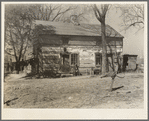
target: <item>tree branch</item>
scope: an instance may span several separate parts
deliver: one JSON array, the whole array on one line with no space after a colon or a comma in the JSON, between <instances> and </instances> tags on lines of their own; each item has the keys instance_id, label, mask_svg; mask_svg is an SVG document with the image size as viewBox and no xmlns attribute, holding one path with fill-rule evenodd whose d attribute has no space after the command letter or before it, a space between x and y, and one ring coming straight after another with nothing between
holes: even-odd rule
<instances>
[{"instance_id":1,"label":"tree branch","mask_svg":"<svg viewBox=\"0 0 149 121\"><path fill-rule=\"evenodd\" d=\"M61 7L55 16L52 20L53 21L61 14L63 14L72 9L71 8L70 6L69 8L62 12L59 11L61 11Z\"/></svg>"},{"instance_id":2,"label":"tree branch","mask_svg":"<svg viewBox=\"0 0 149 121\"><path fill-rule=\"evenodd\" d=\"M8 52L9 51L4 50L6 53L12 56L16 56L15 55Z\"/></svg>"},{"instance_id":3,"label":"tree branch","mask_svg":"<svg viewBox=\"0 0 149 121\"><path fill-rule=\"evenodd\" d=\"M15 57L17 62L18 61L17 58L18 60L16 53L16 49L13 42L13 39L12 34L10 29L10 35L13 48Z\"/></svg>"},{"instance_id":4,"label":"tree branch","mask_svg":"<svg viewBox=\"0 0 149 121\"><path fill-rule=\"evenodd\" d=\"M92 6L94 13L96 17L100 22L101 20L101 19L99 15L98 16L97 11L95 7L93 6Z\"/></svg>"},{"instance_id":5,"label":"tree branch","mask_svg":"<svg viewBox=\"0 0 149 121\"><path fill-rule=\"evenodd\" d=\"M133 23L129 25L129 27L134 26L139 23L145 24L144 23L143 21L139 21L137 22L133 22Z\"/></svg>"},{"instance_id":6,"label":"tree branch","mask_svg":"<svg viewBox=\"0 0 149 121\"><path fill-rule=\"evenodd\" d=\"M99 10L96 5L95 3L94 6L95 12L96 10L100 19L101 19L102 16Z\"/></svg>"}]
</instances>

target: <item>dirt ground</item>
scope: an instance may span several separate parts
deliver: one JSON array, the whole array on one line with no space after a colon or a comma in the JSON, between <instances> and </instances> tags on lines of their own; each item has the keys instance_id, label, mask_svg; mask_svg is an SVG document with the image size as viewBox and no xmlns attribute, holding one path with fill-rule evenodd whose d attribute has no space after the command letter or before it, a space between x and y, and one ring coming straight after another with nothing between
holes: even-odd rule
<instances>
[{"instance_id":1,"label":"dirt ground","mask_svg":"<svg viewBox=\"0 0 149 121\"><path fill-rule=\"evenodd\" d=\"M108 88L109 89L111 82L111 78L109 77L100 79L99 76L89 77L91 76L86 76L72 77L52 79L47 78L41 79L29 79L23 78L22 79L23 75L12 74L5 78L4 87L4 108L83 108L106 109L124 109L143 108L144 104L144 74L142 73L126 73L124 78L120 78L116 77L115 80L113 87L113 91L109 92Z\"/></svg>"}]
</instances>

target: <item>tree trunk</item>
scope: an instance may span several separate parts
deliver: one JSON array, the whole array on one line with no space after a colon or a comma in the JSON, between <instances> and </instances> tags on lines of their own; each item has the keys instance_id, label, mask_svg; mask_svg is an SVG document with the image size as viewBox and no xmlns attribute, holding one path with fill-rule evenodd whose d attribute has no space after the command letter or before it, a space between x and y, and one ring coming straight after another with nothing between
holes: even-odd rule
<instances>
[{"instance_id":1,"label":"tree trunk","mask_svg":"<svg viewBox=\"0 0 149 121\"><path fill-rule=\"evenodd\" d=\"M112 92L113 86L113 84L115 80L112 78L112 80L110 88L110 92Z\"/></svg>"},{"instance_id":2,"label":"tree trunk","mask_svg":"<svg viewBox=\"0 0 149 121\"><path fill-rule=\"evenodd\" d=\"M16 64L16 68L17 74L19 74L20 68L20 61L17 61Z\"/></svg>"},{"instance_id":3,"label":"tree trunk","mask_svg":"<svg viewBox=\"0 0 149 121\"><path fill-rule=\"evenodd\" d=\"M107 53L106 42L105 29L105 22L101 22L101 29L102 43L102 74L105 74L107 69Z\"/></svg>"}]
</instances>

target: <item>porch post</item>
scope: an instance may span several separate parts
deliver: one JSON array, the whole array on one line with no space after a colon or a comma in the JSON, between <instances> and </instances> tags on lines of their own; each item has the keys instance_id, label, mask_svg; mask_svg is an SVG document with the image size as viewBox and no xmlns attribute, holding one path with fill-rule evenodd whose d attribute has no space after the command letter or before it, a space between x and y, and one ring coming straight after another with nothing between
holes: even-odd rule
<instances>
[{"instance_id":1,"label":"porch post","mask_svg":"<svg viewBox=\"0 0 149 121\"><path fill-rule=\"evenodd\" d=\"M69 64L71 67L71 52L69 55Z\"/></svg>"}]
</instances>

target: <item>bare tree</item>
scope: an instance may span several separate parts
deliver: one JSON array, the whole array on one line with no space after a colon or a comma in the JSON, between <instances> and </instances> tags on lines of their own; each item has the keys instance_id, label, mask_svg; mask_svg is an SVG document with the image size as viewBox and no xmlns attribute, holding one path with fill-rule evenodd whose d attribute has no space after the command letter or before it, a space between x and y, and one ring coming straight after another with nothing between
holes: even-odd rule
<instances>
[{"instance_id":1,"label":"bare tree","mask_svg":"<svg viewBox=\"0 0 149 121\"><path fill-rule=\"evenodd\" d=\"M125 30L126 30L130 28L131 27L135 27L139 30L144 28L144 5L142 4L129 4L125 5L118 5L121 7L117 7L122 11L122 15L121 16L123 20L124 31Z\"/></svg>"},{"instance_id":2,"label":"bare tree","mask_svg":"<svg viewBox=\"0 0 149 121\"><path fill-rule=\"evenodd\" d=\"M75 4L77 5L73 5L73 9L70 11L66 13L68 14L64 14L61 18L60 21L66 22L67 23L71 23L73 18L74 19L76 19L72 21L78 21L79 24L81 21L89 21L89 19L85 16L88 15L90 12L89 8L90 10L90 5L84 4Z\"/></svg>"},{"instance_id":3,"label":"bare tree","mask_svg":"<svg viewBox=\"0 0 149 121\"><path fill-rule=\"evenodd\" d=\"M35 33L39 33L34 30L33 29L33 21L36 20L57 21L64 20L65 16L64 15L69 11L73 10L77 8L77 5L71 5L53 4L48 4L50 5L42 4L35 4L37 5L30 4L32 5L26 4L21 4L23 5L17 4L19 5L11 4L5 6L5 53L6 53L14 57L15 57L16 63L16 69L19 71L20 60L22 59L26 52L29 46L30 40L33 40L38 37L36 37Z\"/></svg>"},{"instance_id":4,"label":"bare tree","mask_svg":"<svg viewBox=\"0 0 149 121\"><path fill-rule=\"evenodd\" d=\"M17 5L6 5L5 8L5 52L10 55L15 57L16 63L16 67L18 74L19 72L20 67L20 63L21 57L22 59L25 54L27 49L30 41L31 30L32 26L32 17L30 16L31 15L26 13L28 12L27 9L29 9L25 6Z\"/></svg>"},{"instance_id":5,"label":"bare tree","mask_svg":"<svg viewBox=\"0 0 149 121\"><path fill-rule=\"evenodd\" d=\"M111 77L112 79L112 81L110 87L110 91L112 91L113 86L115 79L115 77L123 78L125 77L121 77L117 75L119 72L120 67L121 69L120 65L121 67L121 61L120 63L121 59L120 61L121 56L120 58L120 53L116 52L118 51L113 52L112 49L111 45L112 44L108 43L107 44L110 50L110 53L111 57L110 55L111 58L108 62L108 63L112 69L113 70L112 74L111 72L106 74L107 75L101 76L101 78L106 77ZM118 60L117 61L117 64L114 64L114 59ZM115 58L113 54L115 53Z\"/></svg>"},{"instance_id":6,"label":"bare tree","mask_svg":"<svg viewBox=\"0 0 149 121\"><path fill-rule=\"evenodd\" d=\"M67 13L72 10L76 9L76 6L67 4L36 4L34 5L30 5L29 4L30 8L29 10L35 20L39 20L52 21L60 21L66 13Z\"/></svg>"},{"instance_id":7,"label":"bare tree","mask_svg":"<svg viewBox=\"0 0 149 121\"><path fill-rule=\"evenodd\" d=\"M107 4L102 4L98 6L95 4L93 5L92 6L93 10L95 15L97 19L101 24L101 29L102 43L102 74L104 75L105 74L107 69L106 70L107 64L107 56L105 55L107 55L106 40L106 35L105 28L106 30L105 22L106 14L109 9L109 5Z\"/></svg>"}]
</instances>

